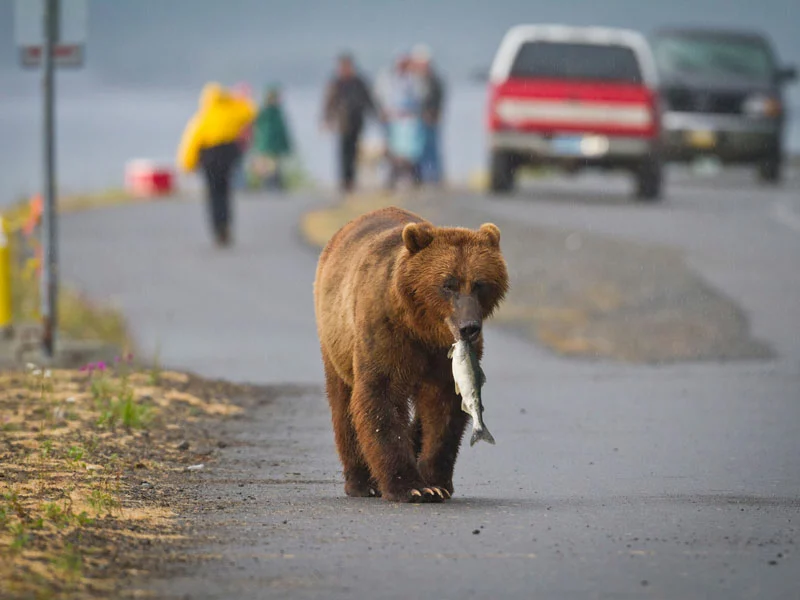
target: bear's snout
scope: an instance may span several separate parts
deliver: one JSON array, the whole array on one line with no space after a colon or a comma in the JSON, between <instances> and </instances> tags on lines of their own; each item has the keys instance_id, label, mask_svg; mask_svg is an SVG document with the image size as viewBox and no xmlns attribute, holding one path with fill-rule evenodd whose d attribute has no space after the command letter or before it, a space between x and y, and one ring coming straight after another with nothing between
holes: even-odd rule
<instances>
[{"instance_id":1,"label":"bear's snout","mask_svg":"<svg viewBox=\"0 0 800 600\"><path fill-rule=\"evenodd\" d=\"M466 321L468 322L459 323L459 334L461 339L468 342L473 343L477 340L481 333L482 325L480 321Z\"/></svg>"},{"instance_id":2,"label":"bear's snout","mask_svg":"<svg viewBox=\"0 0 800 600\"><path fill-rule=\"evenodd\" d=\"M453 319L456 331L452 332L460 339L471 343L476 341L480 335L482 328L482 318L481 307L476 298L472 295L464 295L458 294L454 302L454 309Z\"/></svg>"}]
</instances>

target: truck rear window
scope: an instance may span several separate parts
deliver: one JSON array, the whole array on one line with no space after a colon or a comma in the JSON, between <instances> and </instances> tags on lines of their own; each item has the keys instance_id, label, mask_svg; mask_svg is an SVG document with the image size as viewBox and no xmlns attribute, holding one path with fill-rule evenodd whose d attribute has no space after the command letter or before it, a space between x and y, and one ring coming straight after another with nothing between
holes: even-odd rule
<instances>
[{"instance_id":1,"label":"truck rear window","mask_svg":"<svg viewBox=\"0 0 800 600\"><path fill-rule=\"evenodd\" d=\"M640 84L642 79L638 61L633 50L629 47L617 45L602 45L581 43L543 42L524 42L513 63L510 73L511 78L575 79Z\"/></svg>"}]
</instances>

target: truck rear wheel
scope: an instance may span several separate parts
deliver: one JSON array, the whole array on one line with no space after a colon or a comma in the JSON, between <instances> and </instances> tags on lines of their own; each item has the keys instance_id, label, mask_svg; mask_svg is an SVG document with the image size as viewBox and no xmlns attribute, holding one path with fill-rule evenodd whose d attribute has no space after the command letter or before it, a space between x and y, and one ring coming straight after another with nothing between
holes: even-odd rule
<instances>
[{"instance_id":1,"label":"truck rear wheel","mask_svg":"<svg viewBox=\"0 0 800 600\"><path fill-rule=\"evenodd\" d=\"M636 196L639 201L656 201L660 200L662 191L663 168L660 160L651 158L648 158L641 163L635 172L636 182Z\"/></svg>"},{"instance_id":2,"label":"truck rear wheel","mask_svg":"<svg viewBox=\"0 0 800 600\"><path fill-rule=\"evenodd\" d=\"M513 156L509 152L494 150L491 155L490 174L490 190L495 193L508 193L513 191L515 174L516 169Z\"/></svg>"}]
</instances>

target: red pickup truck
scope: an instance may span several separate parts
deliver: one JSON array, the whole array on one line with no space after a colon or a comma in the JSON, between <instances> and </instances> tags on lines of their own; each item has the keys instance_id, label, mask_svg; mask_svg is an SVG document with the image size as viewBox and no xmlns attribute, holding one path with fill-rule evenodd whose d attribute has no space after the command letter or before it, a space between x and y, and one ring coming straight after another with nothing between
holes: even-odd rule
<instances>
[{"instance_id":1,"label":"red pickup truck","mask_svg":"<svg viewBox=\"0 0 800 600\"><path fill-rule=\"evenodd\" d=\"M523 25L511 28L502 40L491 67L487 122L490 148L490 188L497 193L513 190L517 168L524 165L555 165L574 171L587 167L627 170L633 174L637 198L654 201L660 197L662 184L661 132L656 67L649 45L640 33L621 29L551 25Z\"/></svg>"}]
</instances>

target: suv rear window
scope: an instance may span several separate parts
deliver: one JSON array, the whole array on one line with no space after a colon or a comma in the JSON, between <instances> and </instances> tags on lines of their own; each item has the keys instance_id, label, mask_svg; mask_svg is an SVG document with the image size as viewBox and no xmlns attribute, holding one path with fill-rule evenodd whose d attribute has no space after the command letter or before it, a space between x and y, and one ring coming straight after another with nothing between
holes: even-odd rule
<instances>
[{"instance_id":1,"label":"suv rear window","mask_svg":"<svg viewBox=\"0 0 800 600\"><path fill-rule=\"evenodd\" d=\"M577 79L640 84L643 80L636 55L630 47L618 45L603 45L584 43L539 42L523 42L511 68L510 78Z\"/></svg>"},{"instance_id":2,"label":"suv rear window","mask_svg":"<svg viewBox=\"0 0 800 600\"><path fill-rule=\"evenodd\" d=\"M762 40L734 36L691 34L683 35L661 35L653 42L657 62L660 69L669 74L686 74L700 77L717 76L731 76L766 81L773 77L774 67L770 50Z\"/></svg>"}]
</instances>

